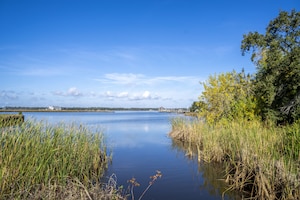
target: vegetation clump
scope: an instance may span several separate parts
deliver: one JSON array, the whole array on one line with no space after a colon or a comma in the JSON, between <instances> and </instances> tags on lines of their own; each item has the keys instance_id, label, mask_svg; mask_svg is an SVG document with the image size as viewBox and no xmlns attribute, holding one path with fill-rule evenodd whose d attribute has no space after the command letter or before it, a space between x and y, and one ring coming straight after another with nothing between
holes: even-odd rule
<instances>
[{"instance_id":1,"label":"vegetation clump","mask_svg":"<svg viewBox=\"0 0 300 200\"><path fill-rule=\"evenodd\" d=\"M0 127L11 126L18 125L24 122L24 115L21 113L17 114L19 115L15 114L1 114L0 117Z\"/></svg>"},{"instance_id":2,"label":"vegetation clump","mask_svg":"<svg viewBox=\"0 0 300 200\"><path fill-rule=\"evenodd\" d=\"M289 13L281 10L278 17L271 21L267 27L265 35L256 32L245 35L241 46L243 54L252 50L251 60L257 65L257 72L253 74L247 74L243 71L239 73L235 71L210 76L207 82L202 83L204 89L198 101L193 103L191 107L199 119L190 121L179 119L172 120L172 130L170 137L189 143L187 151L196 149L199 161L203 160L207 162L221 162L226 164L226 181L231 185L229 189L236 189L244 192L245 196L254 199L300 199L300 88L300 13L293 10Z\"/></svg>"},{"instance_id":3,"label":"vegetation clump","mask_svg":"<svg viewBox=\"0 0 300 200\"><path fill-rule=\"evenodd\" d=\"M300 127L295 125L286 127L278 127L275 125L266 126L258 120L252 121L244 120L228 122L227 124L209 125L202 121L188 121L184 119L174 119L172 123L173 127L170 135L173 139L182 141L189 144L186 149L188 155L198 155L198 162L220 162L225 164L224 166L226 173L226 181L231 185L229 189L239 190L244 193L245 197L250 197L258 199L296 199L300 197L300 154Z\"/></svg>"},{"instance_id":4,"label":"vegetation clump","mask_svg":"<svg viewBox=\"0 0 300 200\"><path fill-rule=\"evenodd\" d=\"M110 160L104 141L103 134L100 132L90 130L81 125L65 125L67 124L51 125L45 124L41 122L34 122L26 121L22 125L13 127L5 127L0 129L0 199L91 199L91 196L104 197L108 198L109 193L118 200L115 187L108 186L104 188L100 181L105 171ZM110 190L108 193L105 189Z\"/></svg>"}]
</instances>

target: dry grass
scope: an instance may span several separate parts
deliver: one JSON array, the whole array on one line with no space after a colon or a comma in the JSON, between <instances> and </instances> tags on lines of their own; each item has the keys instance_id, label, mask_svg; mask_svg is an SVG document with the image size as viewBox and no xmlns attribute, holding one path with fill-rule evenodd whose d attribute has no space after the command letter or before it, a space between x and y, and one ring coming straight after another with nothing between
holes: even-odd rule
<instances>
[{"instance_id":1,"label":"dry grass","mask_svg":"<svg viewBox=\"0 0 300 200\"><path fill-rule=\"evenodd\" d=\"M109 177L108 183L100 183L100 182L92 184L91 183L87 185L82 183L77 179L69 179L65 185L59 185L55 183L50 183L47 185L36 185L36 189L30 192L25 192L24 194L17 197L13 195L8 196L2 199L12 200L16 199L33 200L42 200L40 199L55 200L59 199L68 200L112 200L110 199L119 200L127 200L126 195L123 194L121 189L117 188L116 178L114 174Z\"/></svg>"},{"instance_id":2,"label":"dry grass","mask_svg":"<svg viewBox=\"0 0 300 200\"><path fill-rule=\"evenodd\" d=\"M233 189L247 192L246 196L255 199L300 199L300 173L299 168L300 158L299 154L300 148L300 127L296 125L293 127L286 127L282 128L271 125L267 126L257 121L250 121L230 122L221 124L214 126L209 126L203 122L195 121L186 121L183 119L175 119L172 123L173 129L169 136L176 140L180 140L188 143L187 154L191 154L197 150L198 159L208 162L221 162L226 165L227 181L232 186L228 189Z\"/></svg>"}]
</instances>

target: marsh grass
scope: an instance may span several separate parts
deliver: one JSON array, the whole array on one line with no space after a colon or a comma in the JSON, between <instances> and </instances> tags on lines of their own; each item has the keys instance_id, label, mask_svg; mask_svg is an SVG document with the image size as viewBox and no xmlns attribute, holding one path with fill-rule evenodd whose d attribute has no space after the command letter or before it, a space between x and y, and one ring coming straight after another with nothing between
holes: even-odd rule
<instances>
[{"instance_id":1,"label":"marsh grass","mask_svg":"<svg viewBox=\"0 0 300 200\"><path fill-rule=\"evenodd\" d=\"M0 114L0 128L2 127L6 127L10 126L19 125L23 123L24 121L24 115L21 114L23 113L18 113L20 114Z\"/></svg>"},{"instance_id":2,"label":"marsh grass","mask_svg":"<svg viewBox=\"0 0 300 200\"><path fill-rule=\"evenodd\" d=\"M270 124L263 124L258 121L248 121L230 122L217 125L211 126L199 121L187 121L183 119L174 119L172 122L172 130L170 135L173 139L182 141L188 143L186 151L188 155L197 153L198 161L213 162L223 162L226 170L226 180L230 185L229 190L238 190L243 191L246 197L257 199L300 199L300 173L299 169L300 159L299 153L300 149L300 127L299 123L286 127L280 127Z\"/></svg>"},{"instance_id":3,"label":"marsh grass","mask_svg":"<svg viewBox=\"0 0 300 200\"><path fill-rule=\"evenodd\" d=\"M68 125L62 123L58 125L50 125L42 122L26 121L22 125L0 128L0 199L38 199L39 196L49 199L58 199L55 195L66 196L65 189L70 188L67 190L81 191L88 198L88 190L93 189L99 184L99 180L104 173L110 160L106 147L104 143L104 138L102 132L92 131L83 126L74 124Z\"/></svg>"}]
</instances>

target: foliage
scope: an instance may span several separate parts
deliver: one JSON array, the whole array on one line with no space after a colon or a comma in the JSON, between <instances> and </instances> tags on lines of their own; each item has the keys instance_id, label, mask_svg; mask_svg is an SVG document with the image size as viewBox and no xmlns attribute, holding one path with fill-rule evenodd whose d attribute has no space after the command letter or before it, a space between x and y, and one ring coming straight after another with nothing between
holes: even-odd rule
<instances>
[{"instance_id":1,"label":"foliage","mask_svg":"<svg viewBox=\"0 0 300 200\"><path fill-rule=\"evenodd\" d=\"M208 81L203 83L204 89L199 99L204 102L200 115L206 120L185 121L175 120L172 123L172 130L170 137L191 144L195 144L198 156L198 160L222 162L227 164L227 180L231 184L231 188L249 192L249 197L257 199L299 199L300 195L299 169L300 153L300 45L300 13L293 10L289 13L282 11L279 16L270 22L264 35L256 32L245 35L241 45L242 53L252 50L251 60L257 65L257 73L252 77L243 73L229 72L209 77ZM277 126L274 122L278 124L287 124L287 126ZM265 123L260 122L259 115Z\"/></svg>"},{"instance_id":2,"label":"foliage","mask_svg":"<svg viewBox=\"0 0 300 200\"><path fill-rule=\"evenodd\" d=\"M194 101L191 107L190 108L190 112L198 112L202 111L202 109L206 107L206 105L204 101Z\"/></svg>"},{"instance_id":3,"label":"foliage","mask_svg":"<svg viewBox=\"0 0 300 200\"><path fill-rule=\"evenodd\" d=\"M221 120L230 120L240 118L253 119L255 116L255 100L252 94L252 84L250 75L246 75L243 71L239 73L234 71L232 72L222 73L218 75L210 76L206 83L202 83L204 87L204 90L202 94L199 98L205 102L205 106L203 106L201 112L200 110L200 115L205 118L208 123L213 123L217 122Z\"/></svg>"},{"instance_id":4,"label":"foliage","mask_svg":"<svg viewBox=\"0 0 300 200\"><path fill-rule=\"evenodd\" d=\"M278 17L271 21L267 27L264 35L257 32L251 32L244 36L241 47L243 55L252 49L252 55L251 59L257 66L258 72L257 70L255 81L255 92L261 117L264 119L269 119L281 123L292 123L300 118L300 13L293 10L289 13L284 11L280 12Z\"/></svg>"}]
</instances>

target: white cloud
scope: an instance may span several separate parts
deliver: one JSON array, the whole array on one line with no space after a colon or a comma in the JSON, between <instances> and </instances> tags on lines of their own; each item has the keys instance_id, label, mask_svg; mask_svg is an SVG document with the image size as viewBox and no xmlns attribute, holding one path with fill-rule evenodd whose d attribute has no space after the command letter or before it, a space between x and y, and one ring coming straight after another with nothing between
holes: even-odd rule
<instances>
[{"instance_id":1,"label":"white cloud","mask_svg":"<svg viewBox=\"0 0 300 200\"><path fill-rule=\"evenodd\" d=\"M107 97L113 97L113 95L111 91L106 91L104 95Z\"/></svg>"},{"instance_id":2,"label":"white cloud","mask_svg":"<svg viewBox=\"0 0 300 200\"><path fill-rule=\"evenodd\" d=\"M141 93L136 93L131 96L129 96L129 100L139 100L137 101L142 100L155 100L164 99L161 96L157 95L152 95L149 91L145 91Z\"/></svg>"},{"instance_id":3,"label":"white cloud","mask_svg":"<svg viewBox=\"0 0 300 200\"><path fill-rule=\"evenodd\" d=\"M122 92L117 95L117 96L121 98L128 97L128 92Z\"/></svg>"},{"instance_id":4,"label":"white cloud","mask_svg":"<svg viewBox=\"0 0 300 200\"><path fill-rule=\"evenodd\" d=\"M76 87L73 87L69 89L67 93L68 96L80 96L83 94L80 92L79 91Z\"/></svg>"},{"instance_id":5,"label":"white cloud","mask_svg":"<svg viewBox=\"0 0 300 200\"><path fill-rule=\"evenodd\" d=\"M142 97L146 99L151 98L150 93L149 91L145 91L142 95Z\"/></svg>"},{"instance_id":6,"label":"white cloud","mask_svg":"<svg viewBox=\"0 0 300 200\"><path fill-rule=\"evenodd\" d=\"M151 100L149 99L156 100L161 99L163 98L158 95L152 95L149 91L139 92L134 92L130 93L125 91L125 92L114 93L110 91L106 91L103 96L111 100L114 99L122 99L131 101L138 100L136 101L145 100Z\"/></svg>"},{"instance_id":7,"label":"white cloud","mask_svg":"<svg viewBox=\"0 0 300 200\"><path fill-rule=\"evenodd\" d=\"M114 102L121 102L120 104L132 105L136 102L136 105L155 105L159 106L161 105L165 106L180 105L190 105L190 98L197 100L198 96L201 92L201 86L199 82L201 78L194 76L159 76L155 77L147 76L142 74L126 73L112 73L103 75L100 79L95 79L95 81L99 81L101 84L97 87L104 89L110 89L100 95L108 100L114 100Z\"/></svg>"},{"instance_id":8,"label":"white cloud","mask_svg":"<svg viewBox=\"0 0 300 200\"><path fill-rule=\"evenodd\" d=\"M59 91L53 92L54 95L61 96L71 96L76 97L83 96L83 93L79 91L76 87L72 87L70 88L65 92Z\"/></svg>"},{"instance_id":9,"label":"white cloud","mask_svg":"<svg viewBox=\"0 0 300 200\"><path fill-rule=\"evenodd\" d=\"M107 91L104 93L104 97L113 98L124 98L128 97L129 93L125 91L126 92L114 93L116 92Z\"/></svg>"}]
</instances>

